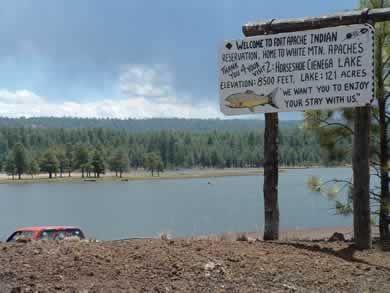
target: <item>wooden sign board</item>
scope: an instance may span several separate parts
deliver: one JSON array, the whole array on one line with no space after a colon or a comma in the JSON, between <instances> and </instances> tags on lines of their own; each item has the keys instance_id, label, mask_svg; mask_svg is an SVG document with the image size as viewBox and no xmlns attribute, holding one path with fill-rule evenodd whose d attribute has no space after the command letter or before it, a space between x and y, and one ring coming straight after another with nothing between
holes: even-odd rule
<instances>
[{"instance_id":1,"label":"wooden sign board","mask_svg":"<svg viewBox=\"0 0 390 293\"><path fill-rule=\"evenodd\" d=\"M350 107L364 106L372 103L374 96L374 28L366 23L313 30L260 36L224 42L220 49L219 60L219 86L221 111L227 115L240 115L245 114L295 111L336 109Z\"/></svg>"}]
</instances>

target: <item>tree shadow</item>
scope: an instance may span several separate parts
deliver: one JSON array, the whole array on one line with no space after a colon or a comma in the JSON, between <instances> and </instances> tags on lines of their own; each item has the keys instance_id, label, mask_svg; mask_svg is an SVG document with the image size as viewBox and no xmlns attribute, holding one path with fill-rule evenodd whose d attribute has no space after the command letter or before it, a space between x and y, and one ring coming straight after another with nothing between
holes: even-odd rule
<instances>
[{"instance_id":1,"label":"tree shadow","mask_svg":"<svg viewBox=\"0 0 390 293\"><path fill-rule=\"evenodd\" d=\"M322 247L317 244L311 245L313 244L294 242L282 242L278 241L276 242L271 242L274 244L286 246L293 246L294 248L311 251L312 252L317 252L322 253L340 258L346 261L356 263L362 264L374 267L378 269L390 272L390 267L382 266L383 265L374 264L354 256L356 252L362 250L357 249L355 245L351 244L346 247L339 250L334 249L329 247Z\"/></svg>"}]
</instances>

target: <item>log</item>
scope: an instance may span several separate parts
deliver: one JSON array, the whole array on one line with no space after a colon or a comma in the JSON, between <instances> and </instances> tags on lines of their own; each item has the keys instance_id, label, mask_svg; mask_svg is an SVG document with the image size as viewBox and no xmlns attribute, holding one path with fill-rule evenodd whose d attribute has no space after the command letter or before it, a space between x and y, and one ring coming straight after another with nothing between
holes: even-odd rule
<instances>
[{"instance_id":1,"label":"log","mask_svg":"<svg viewBox=\"0 0 390 293\"><path fill-rule=\"evenodd\" d=\"M390 20L390 8L381 8L379 9L368 9L351 11L316 17L308 17L293 19L288 19L276 20L274 19L245 24L242 29L245 36L254 36L272 33L273 34L288 32L307 30L318 29L328 27L333 27L341 25L347 25L371 22L371 23L387 21Z\"/></svg>"}]
</instances>

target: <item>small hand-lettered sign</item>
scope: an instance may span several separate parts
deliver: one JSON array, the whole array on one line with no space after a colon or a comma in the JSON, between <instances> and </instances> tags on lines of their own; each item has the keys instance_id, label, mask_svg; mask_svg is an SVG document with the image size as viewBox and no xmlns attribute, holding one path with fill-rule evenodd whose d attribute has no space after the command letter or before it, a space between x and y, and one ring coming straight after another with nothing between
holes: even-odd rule
<instances>
[{"instance_id":1,"label":"small hand-lettered sign","mask_svg":"<svg viewBox=\"0 0 390 293\"><path fill-rule=\"evenodd\" d=\"M221 47L219 57L219 86L221 111L227 115L233 115L290 111L300 111L314 109L320 110L362 106L370 104L374 98L374 28L366 23L346 26L341 26L316 30L304 31L246 38L241 40L225 41Z\"/></svg>"}]
</instances>

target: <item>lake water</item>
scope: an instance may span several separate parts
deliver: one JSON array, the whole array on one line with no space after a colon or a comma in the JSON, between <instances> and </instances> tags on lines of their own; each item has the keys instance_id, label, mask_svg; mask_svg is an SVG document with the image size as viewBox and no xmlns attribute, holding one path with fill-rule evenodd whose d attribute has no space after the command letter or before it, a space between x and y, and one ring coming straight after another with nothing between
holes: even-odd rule
<instances>
[{"instance_id":1,"label":"lake water","mask_svg":"<svg viewBox=\"0 0 390 293\"><path fill-rule=\"evenodd\" d=\"M33 184L0 185L0 240L4 240L15 228L24 226L47 225L80 225L89 237L100 239L119 239L133 237L155 237L161 232L169 232L174 237L240 231L260 231L263 226L263 199L262 188L263 176L252 176L194 179L162 180L120 182ZM304 182L310 175L317 175L324 179L351 177L351 168L324 168L322 169L303 169L289 170L280 174L279 197L281 229L298 229L305 228L347 226L352 224L352 218L334 215L334 203L320 194L310 192Z\"/></svg>"}]
</instances>

